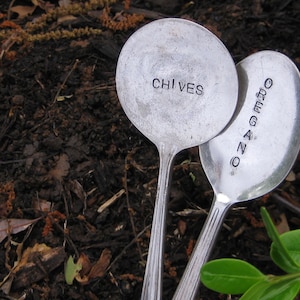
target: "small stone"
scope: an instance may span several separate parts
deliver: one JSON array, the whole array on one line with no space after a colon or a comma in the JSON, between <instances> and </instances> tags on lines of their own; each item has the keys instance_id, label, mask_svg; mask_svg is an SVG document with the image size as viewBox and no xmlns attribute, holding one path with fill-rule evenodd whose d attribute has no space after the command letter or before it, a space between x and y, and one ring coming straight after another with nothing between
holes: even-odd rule
<instances>
[{"instance_id":1,"label":"small stone","mask_svg":"<svg viewBox=\"0 0 300 300\"><path fill-rule=\"evenodd\" d=\"M292 171L287 175L286 180L286 181L291 182L296 180L296 176L294 172Z\"/></svg>"},{"instance_id":2,"label":"small stone","mask_svg":"<svg viewBox=\"0 0 300 300\"><path fill-rule=\"evenodd\" d=\"M25 100L23 95L15 95L11 100L12 104L15 105L19 106L23 105L24 101Z\"/></svg>"}]
</instances>

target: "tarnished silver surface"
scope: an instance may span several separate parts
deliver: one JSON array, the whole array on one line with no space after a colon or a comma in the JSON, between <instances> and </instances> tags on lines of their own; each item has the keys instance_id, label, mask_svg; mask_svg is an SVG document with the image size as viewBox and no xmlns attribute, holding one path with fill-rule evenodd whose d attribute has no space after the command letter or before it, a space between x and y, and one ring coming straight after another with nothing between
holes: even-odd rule
<instances>
[{"instance_id":1,"label":"tarnished silver surface","mask_svg":"<svg viewBox=\"0 0 300 300\"><path fill-rule=\"evenodd\" d=\"M300 77L298 69L289 58L282 54L272 51L261 51L248 57L237 65L239 81L239 95L238 108L232 121L224 132L215 138L199 147L201 161L205 172L213 188L215 195L212 208L200 235L187 267L173 299L193 299L196 295L200 279L200 269L208 259L218 232L228 209L232 204L260 197L275 188L288 174L298 154L300 146Z\"/></svg>"},{"instance_id":2,"label":"tarnished silver surface","mask_svg":"<svg viewBox=\"0 0 300 300\"><path fill-rule=\"evenodd\" d=\"M121 51L116 70L116 84L118 96L125 113L134 125L157 146L160 157L160 168L149 250L142 294L142 299L161 299L163 256L163 246L165 227L166 205L168 196L172 165L175 155L181 150L204 143L218 134L228 123L234 112L237 101L238 89L238 83L236 70L232 58L225 47L216 36L203 27L187 20L169 18L155 21L141 28L130 37Z\"/></svg>"},{"instance_id":3,"label":"tarnished silver surface","mask_svg":"<svg viewBox=\"0 0 300 300\"><path fill-rule=\"evenodd\" d=\"M236 72L234 64L227 50L217 37L203 27L193 22L181 19L174 19L170 18L152 22L140 29L131 36L124 46L120 54L117 66L116 75L117 92L124 111L135 126L146 136L157 145L161 143L171 146L175 145L180 149L196 146L205 142L217 135L227 124L235 109L237 99L238 85Z\"/></svg>"}]
</instances>

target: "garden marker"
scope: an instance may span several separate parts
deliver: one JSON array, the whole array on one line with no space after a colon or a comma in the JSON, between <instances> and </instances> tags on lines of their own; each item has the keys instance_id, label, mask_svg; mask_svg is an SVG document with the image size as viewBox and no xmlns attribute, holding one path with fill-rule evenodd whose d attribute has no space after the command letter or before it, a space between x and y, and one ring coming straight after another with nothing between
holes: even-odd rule
<instances>
[{"instance_id":1,"label":"garden marker","mask_svg":"<svg viewBox=\"0 0 300 300\"><path fill-rule=\"evenodd\" d=\"M215 35L203 27L193 22L182 19L167 18L158 20L145 25L131 36L122 48L117 64L116 77L116 86L119 99L126 114L132 123L150 140L157 146L160 158L160 167L158 179L157 193L152 225L151 236L142 294L142 299L148 300L161 299L165 224L167 202L171 177L171 171L175 155L182 150L207 142L222 131L230 120L235 110L238 96L238 82L236 69L233 61L227 49Z\"/></svg>"},{"instance_id":2,"label":"garden marker","mask_svg":"<svg viewBox=\"0 0 300 300\"><path fill-rule=\"evenodd\" d=\"M282 182L289 172L295 161L299 151L300 145L300 77L298 69L291 60L284 55L274 51L262 51L251 55L240 62L237 66L239 81L239 99L236 112L230 124L220 135L199 147L201 161L205 172L213 188L215 194L212 209L211 209L183 276L173 299L193 299L197 292L200 280L200 269L208 259L219 230L227 211L233 204L257 198L269 192Z\"/></svg>"}]
</instances>

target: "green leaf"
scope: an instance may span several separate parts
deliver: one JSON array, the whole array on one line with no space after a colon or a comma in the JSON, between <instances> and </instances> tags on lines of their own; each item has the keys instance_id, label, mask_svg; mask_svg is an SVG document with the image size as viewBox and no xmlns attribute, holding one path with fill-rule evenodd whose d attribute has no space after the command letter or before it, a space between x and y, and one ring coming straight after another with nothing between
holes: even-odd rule
<instances>
[{"instance_id":1,"label":"green leaf","mask_svg":"<svg viewBox=\"0 0 300 300\"><path fill-rule=\"evenodd\" d=\"M72 285L74 279L78 273L82 268L82 265L77 263L75 264L72 256L70 256L66 264L65 271L65 279L67 284Z\"/></svg>"},{"instance_id":2,"label":"green leaf","mask_svg":"<svg viewBox=\"0 0 300 300\"><path fill-rule=\"evenodd\" d=\"M287 249L289 253L295 262L300 265L300 229L296 230L293 230L285 233L281 235L280 236L281 241L283 244Z\"/></svg>"},{"instance_id":3,"label":"green leaf","mask_svg":"<svg viewBox=\"0 0 300 300\"><path fill-rule=\"evenodd\" d=\"M274 262L283 270L288 273L295 273L300 272L300 230L294 230L285 233L281 235L280 236L281 243L285 246L289 254L295 263L296 267L293 263L292 265L287 262L281 252L277 245L274 243L272 243L271 248L270 254Z\"/></svg>"},{"instance_id":4,"label":"green leaf","mask_svg":"<svg viewBox=\"0 0 300 300\"><path fill-rule=\"evenodd\" d=\"M263 281L259 282L251 287L239 300L293 300L299 292L300 288L300 277L293 277L279 276L275 276L268 281Z\"/></svg>"},{"instance_id":5,"label":"green leaf","mask_svg":"<svg viewBox=\"0 0 300 300\"><path fill-rule=\"evenodd\" d=\"M209 262L204 265L201 270L201 280L204 285L210 289L220 293L229 294L241 294L245 292L252 286L258 282L266 279L268 277L262 273L256 268L250 264L241 260L235 259L218 259Z\"/></svg>"},{"instance_id":6,"label":"green leaf","mask_svg":"<svg viewBox=\"0 0 300 300\"><path fill-rule=\"evenodd\" d=\"M275 243L272 243L270 253L270 255L274 263L283 270L288 273L297 273L300 271L300 267L298 266L286 259L285 255L283 254L282 253Z\"/></svg>"},{"instance_id":7,"label":"green leaf","mask_svg":"<svg viewBox=\"0 0 300 300\"><path fill-rule=\"evenodd\" d=\"M262 207L260 211L268 234L272 241L274 245L275 249L275 251L273 247L273 251L270 252L272 259L279 267L288 272L292 272L293 273L298 272L300 267L293 258L288 251L285 245L283 244L279 234L278 233L273 223L269 214L266 209L267 208Z\"/></svg>"},{"instance_id":8,"label":"green leaf","mask_svg":"<svg viewBox=\"0 0 300 300\"><path fill-rule=\"evenodd\" d=\"M265 290L265 294L259 299L262 300L293 300L299 292L300 288L300 277L292 279L291 279L280 282L273 284Z\"/></svg>"},{"instance_id":9,"label":"green leaf","mask_svg":"<svg viewBox=\"0 0 300 300\"><path fill-rule=\"evenodd\" d=\"M241 300L260 300L266 289L270 286L270 282L269 282L265 280L264 281L260 281L255 284L248 289L243 295L240 299Z\"/></svg>"}]
</instances>

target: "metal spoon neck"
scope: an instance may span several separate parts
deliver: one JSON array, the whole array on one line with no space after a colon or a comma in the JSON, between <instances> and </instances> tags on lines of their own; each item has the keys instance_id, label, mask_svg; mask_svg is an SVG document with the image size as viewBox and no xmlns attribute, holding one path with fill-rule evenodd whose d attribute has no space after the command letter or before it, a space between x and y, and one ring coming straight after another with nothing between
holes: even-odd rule
<instances>
[{"instance_id":1,"label":"metal spoon neck","mask_svg":"<svg viewBox=\"0 0 300 300\"><path fill-rule=\"evenodd\" d=\"M232 201L228 196L222 193L215 193L214 196L214 201L220 204L220 205L222 204L227 205L231 203Z\"/></svg>"},{"instance_id":2,"label":"metal spoon neck","mask_svg":"<svg viewBox=\"0 0 300 300\"><path fill-rule=\"evenodd\" d=\"M148 255L141 298L143 300L160 300L162 297L162 280L163 268L164 238L166 222L165 222L167 210L167 201L170 189L173 161L178 151L176 147L170 147L164 144L160 144L158 147L160 158L160 164L157 188L157 192L154 211L151 231L151 235Z\"/></svg>"}]
</instances>

